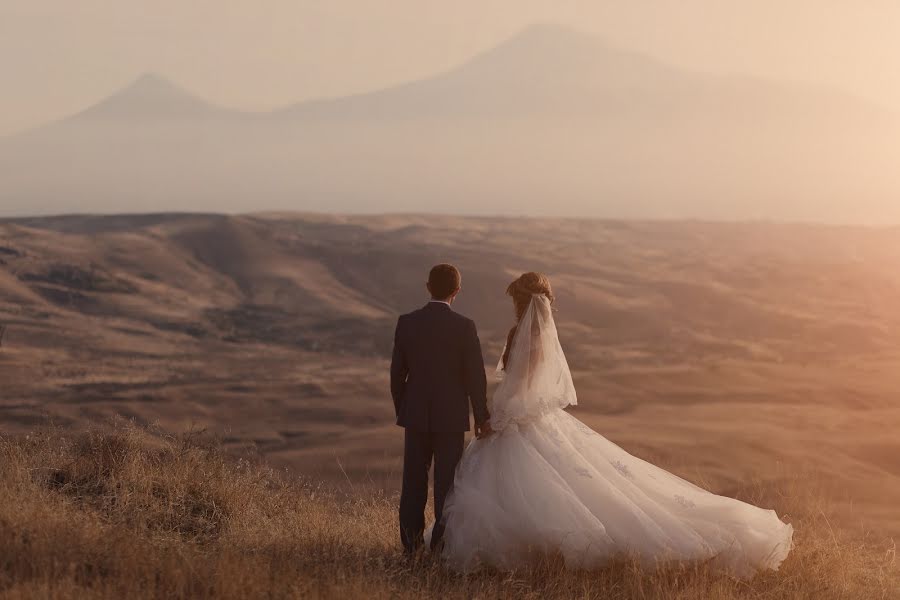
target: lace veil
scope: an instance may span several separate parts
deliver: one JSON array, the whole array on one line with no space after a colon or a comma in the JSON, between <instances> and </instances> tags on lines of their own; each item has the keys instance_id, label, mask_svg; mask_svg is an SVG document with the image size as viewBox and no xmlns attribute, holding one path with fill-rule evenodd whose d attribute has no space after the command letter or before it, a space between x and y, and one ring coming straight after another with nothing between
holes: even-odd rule
<instances>
[{"instance_id":1,"label":"lace veil","mask_svg":"<svg viewBox=\"0 0 900 600\"><path fill-rule=\"evenodd\" d=\"M501 430L511 423L522 424L538 417L548 410L577 404L576 394L567 362L560 345L549 299L542 294L534 294L511 342L512 347L507 364L500 363L496 370L502 378L490 405L492 429Z\"/></svg>"}]
</instances>

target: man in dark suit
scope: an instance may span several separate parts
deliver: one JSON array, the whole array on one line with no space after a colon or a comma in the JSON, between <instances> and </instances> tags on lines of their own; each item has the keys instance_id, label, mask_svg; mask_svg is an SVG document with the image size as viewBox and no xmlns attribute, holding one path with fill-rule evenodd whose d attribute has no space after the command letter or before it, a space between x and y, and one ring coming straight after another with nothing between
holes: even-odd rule
<instances>
[{"instance_id":1,"label":"man in dark suit","mask_svg":"<svg viewBox=\"0 0 900 600\"><path fill-rule=\"evenodd\" d=\"M457 465L463 453L465 432L470 429L469 406L471 402L478 438L491 434L486 395L486 379L481 347L474 322L452 310L451 306L460 290L461 277L458 270L450 264L440 264L431 269L427 285L432 300L422 308L399 318L396 330L391 368L391 390L398 424L405 429L403 479L399 513L400 533L405 552L413 553L422 547L428 489L428 472L434 460L434 510L436 522L431 539L431 550L439 549L444 531L441 519L444 502L451 488Z\"/></svg>"}]
</instances>

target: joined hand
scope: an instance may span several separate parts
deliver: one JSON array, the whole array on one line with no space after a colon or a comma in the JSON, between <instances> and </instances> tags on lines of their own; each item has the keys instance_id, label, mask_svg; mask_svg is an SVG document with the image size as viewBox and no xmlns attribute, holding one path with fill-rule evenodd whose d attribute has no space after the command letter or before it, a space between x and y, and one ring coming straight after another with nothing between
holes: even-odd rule
<instances>
[{"instance_id":1,"label":"joined hand","mask_svg":"<svg viewBox=\"0 0 900 600\"><path fill-rule=\"evenodd\" d=\"M475 430L476 438L479 439L483 439L494 433L489 420L487 420L479 424L476 424Z\"/></svg>"}]
</instances>

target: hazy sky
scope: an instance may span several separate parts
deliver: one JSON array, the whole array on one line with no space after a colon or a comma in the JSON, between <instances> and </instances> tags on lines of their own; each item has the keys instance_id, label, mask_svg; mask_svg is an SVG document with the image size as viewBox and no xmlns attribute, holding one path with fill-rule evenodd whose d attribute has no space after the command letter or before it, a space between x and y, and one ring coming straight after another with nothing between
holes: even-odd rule
<instances>
[{"instance_id":1,"label":"hazy sky","mask_svg":"<svg viewBox=\"0 0 900 600\"><path fill-rule=\"evenodd\" d=\"M604 35L614 45L640 50L678 64L705 70L750 73L788 79L828 82L900 110L900 4L897 0L593 0L486 0L455 2L424 0L241 0L0 0L0 135L23 129L83 108L148 70L156 71L211 100L238 108L263 109L312 97L364 91L430 74L456 64L535 22L560 22Z\"/></svg>"}]
</instances>

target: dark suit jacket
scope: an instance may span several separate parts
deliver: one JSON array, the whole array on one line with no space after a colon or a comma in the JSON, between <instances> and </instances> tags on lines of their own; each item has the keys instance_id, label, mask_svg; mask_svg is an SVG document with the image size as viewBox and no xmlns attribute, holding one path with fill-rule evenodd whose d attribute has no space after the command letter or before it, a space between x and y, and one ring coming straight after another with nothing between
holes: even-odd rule
<instances>
[{"instance_id":1,"label":"dark suit jacket","mask_svg":"<svg viewBox=\"0 0 900 600\"><path fill-rule=\"evenodd\" d=\"M486 395L486 379L482 351L474 322L455 312L445 303L431 302L424 307L400 317L396 329L391 370L391 389L398 425L412 430L440 432L461 432L470 430L469 407L470 401L476 422L480 424L489 418Z\"/></svg>"}]
</instances>

